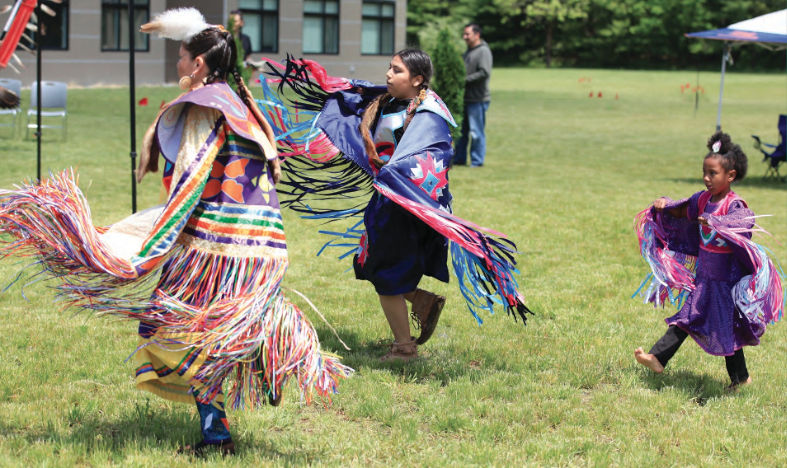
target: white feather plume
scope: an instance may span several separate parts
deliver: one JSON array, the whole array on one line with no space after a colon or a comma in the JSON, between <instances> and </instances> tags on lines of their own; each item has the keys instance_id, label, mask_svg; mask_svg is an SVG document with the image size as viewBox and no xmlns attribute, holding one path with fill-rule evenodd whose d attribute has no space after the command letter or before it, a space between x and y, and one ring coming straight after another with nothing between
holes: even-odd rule
<instances>
[{"instance_id":1,"label":"white feather plume","mask_svg":"<svg viewBox=\"0 0 787 468\"><path fill-rule=\"evenodd\" d=\"M198 33L212 26L206 22L204 17L197 9L189 7L190 8L179 8L167 10L155 17L154 20L141 26L140 31L147 33L155 32L161 37L180 41L184 41L189 39Z\"/></svg>"}]
</instances>

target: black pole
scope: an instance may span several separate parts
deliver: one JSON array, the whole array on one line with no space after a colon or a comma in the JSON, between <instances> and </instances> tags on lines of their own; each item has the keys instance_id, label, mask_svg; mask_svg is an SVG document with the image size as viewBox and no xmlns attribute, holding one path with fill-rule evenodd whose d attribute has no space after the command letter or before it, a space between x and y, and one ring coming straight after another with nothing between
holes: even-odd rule
<instances>
[{"instance_id":1,"label":"black pole","mask_svg":"<svg viewBox=\"0 0 787 468\"><path fill-rule=\"evenodd\" d=\"M41 141L42 135L41 128L42 122L41 118L42 112L42 91L41 87L42 71L42 47L41 20L42 16L41 6L41 2L38 2L35 11L37 20L36 41L37 54L36 61L36 82L37 104L37 125L35 134L37 141L37 182L41 182Z\"/></svg>"},{"instance_id":2,"label":"black pole","mask_svg":"<svg viewBox=\"0 0 787 468\"><path fill-rule=\"evenodd\" d=\"M137 212L137 192L135 171L137 154L136 151L136 122L135 108L136 104L135 91L135 38L134 17L134 0L128 0L129 49L129 66L130 110L130 148L131 170L132 196L132 213Z\"/></svg>"}]
</instances>

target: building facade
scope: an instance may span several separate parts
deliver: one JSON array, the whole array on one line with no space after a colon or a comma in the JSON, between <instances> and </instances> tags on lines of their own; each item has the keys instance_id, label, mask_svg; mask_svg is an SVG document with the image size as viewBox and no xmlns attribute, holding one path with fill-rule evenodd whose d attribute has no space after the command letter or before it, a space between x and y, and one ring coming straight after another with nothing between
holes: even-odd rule
<instances>
[{"instance_id":1,"label":"building facade","mask_svg":"<svg viewBox=\"0 0 787 468\"><path fill-rule=\"evenodd\" d=\"M252 46L251 60L258 60L264 57L281 60L288 54L318 61L333 75L382 82L391 53L404 47L407 0L134 0L134 15L135 29L160 12L171 8L193 6L202 12L209 23L226 24L230 11L241 10L245 24L243 32L250 37ZM59 4L43 0L58 13L55 17L43 16L40 28L43 48L42 61L42 79L64 81L72 85L127 85L129 81L128 0L64 0ZM155 85L176 81L177 43L140 33L135 33L135 77L137 85L151 84ZM27 87L36 77L36 56L20 49L17 53L25 66L19 75L9 68L0 70L0 76L20 79ZM22 45L31 45L23 38Z\"/></svg>"}]
</instances>

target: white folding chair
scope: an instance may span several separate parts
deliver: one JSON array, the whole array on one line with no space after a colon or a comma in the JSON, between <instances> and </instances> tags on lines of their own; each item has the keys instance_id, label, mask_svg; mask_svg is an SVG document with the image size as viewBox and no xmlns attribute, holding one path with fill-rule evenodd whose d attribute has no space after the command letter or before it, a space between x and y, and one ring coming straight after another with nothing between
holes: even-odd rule
<instances>
[{"instance_id":1,"label":"white folding chair","mask_svg":"<svg viewBox=\"0 0 787 468\"><path fill-rule=\"evenodd\" d=\"M49 81L41 81L41 88L42 97L41 101L42 113L41 111L42 121L41 128L61 128L64 141L66 137L67 109L66 111L67 95L67 86L65 82ZM26 139L28 138L30 129L37 129L36 119L38 98L37 91L37 82L32 82L30 105L27 112ZM57 117L61 118L61 124L43 123L44 118L50 119Z\"/></svg>"},{"instance_id":2,"label":"white folding chair","mask_svg":"<svg viewBox=\"0 0 787 468\"><path fill-rule=\"evenodd\" d=\"M21 115L21 99L19 104L16 108L0 109L0 116L4 116L8 115L12 116L12 120L6 123L5 119L0 119L0 127L7 127L11 128L12 136L16 135L16 130L18 127L18 122ZM21 98L21 90L22 84L20 80L4 78L0 78L0 86L5 88L14 93Z\"/></svg>"}]
</instances>

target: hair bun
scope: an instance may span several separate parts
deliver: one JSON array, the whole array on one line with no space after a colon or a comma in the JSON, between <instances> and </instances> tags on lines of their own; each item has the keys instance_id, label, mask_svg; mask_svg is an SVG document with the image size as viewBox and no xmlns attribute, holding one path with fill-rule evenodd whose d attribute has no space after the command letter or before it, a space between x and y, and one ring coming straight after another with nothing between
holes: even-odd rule
<instances>
[{"instance_id":1,"label":"hair bun","mask_svg":"<svg viewBox=\"0 0 787 468\"><path fill-rule=\"evenodd\" d=\"M729 135L720 131L716 131L709 139L707 143L707 148L711 151L715 153L723 154L728 152L732 149L733 143Z\"/></svg>"}]
</instances>

